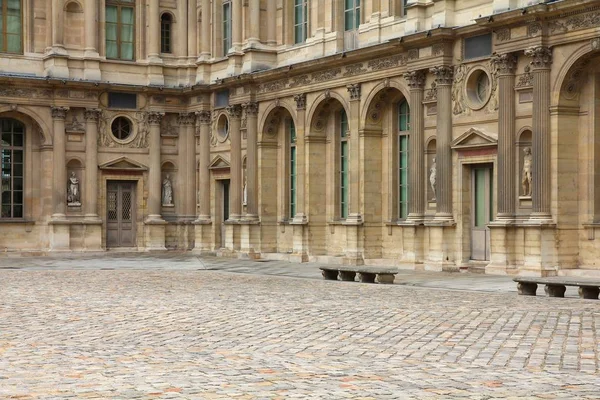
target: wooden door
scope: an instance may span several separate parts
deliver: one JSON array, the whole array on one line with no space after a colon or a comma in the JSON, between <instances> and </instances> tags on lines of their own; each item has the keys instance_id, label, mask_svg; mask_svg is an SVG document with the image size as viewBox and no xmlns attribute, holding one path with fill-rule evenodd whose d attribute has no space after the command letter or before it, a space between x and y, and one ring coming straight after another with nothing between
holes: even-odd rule
<instances>
[{"instance_id":1,"label":"wooden door","mask_svg":"<svg viewBox=\"0 0 600 400\"><path fill-rule=\"evenodd\" d=\"M107 247L136 247L135 200L135 192L136 182L109 181L107 185Z\"/></svg>"}]
</instances>

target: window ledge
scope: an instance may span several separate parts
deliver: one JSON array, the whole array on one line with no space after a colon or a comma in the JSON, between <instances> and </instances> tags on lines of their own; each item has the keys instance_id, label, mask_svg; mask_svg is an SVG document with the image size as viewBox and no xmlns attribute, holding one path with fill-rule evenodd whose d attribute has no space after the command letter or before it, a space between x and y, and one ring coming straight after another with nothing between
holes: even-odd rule
<instances>
[{"instance_id":1,"label":"window ledge","mask_svg":"<svg viewBox=\"0 0 600 400\"><path fill-rule=\"evenodd\" d=\"M25 225L29 224L31 225L35 225L36 222L34 220L20 219L0 219L0 224L21 224Z\"/></svg>"}]
</instances>

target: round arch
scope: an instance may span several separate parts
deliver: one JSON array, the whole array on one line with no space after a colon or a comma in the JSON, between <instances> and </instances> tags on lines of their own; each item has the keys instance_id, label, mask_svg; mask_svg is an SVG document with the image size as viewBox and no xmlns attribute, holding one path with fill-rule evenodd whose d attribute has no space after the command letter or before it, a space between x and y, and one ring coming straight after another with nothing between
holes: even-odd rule
<instances>
[{"instance_id":1,"label":"round arch","mask_svg":"<svg viewBox=\"0 0 600 400\"><path fill-rule=\"evenodd\" d=\"M348 103L345 98L335 91L326 91L319 94L312 104L307 114L307 127L313 126L312 125L313 120L316 113L324 104L332 99L337 100L345 110L346 114L350 119L350 108Z\"/></svg>"},{"instance_id":2,"label":"round arch","mask_svg":"<svg viewBox=\"0 0 600 400\"><path fill-rule=\"evenodd\" d=\"M26 124L26 120L22 119L19 119L19 114L30 118L37 123L41 130L41 133L43 137L43 141L42 145L52 145L52 137L49 126L44 122L44 118L38 113L29 107L27 106L0 106L0 118L6 113L11 113L10 117L14 118Z\"/></svg>"},{"instance_id":3,"label":"round arch","mask_svg":"<svg viewBox=\"0 0 600 400\"><path fill-rule=\"evenodd\" d=\"M396 78L390 78L382 81L377 84L367 95L362 103L362 108L360 114L360 119L359 124L362 128L365 126L369 109L377 95L383 90L389 88L397 89L408 102L409 98L409 91L407 85L402 81Z\"/></svg>"},{"instance_id":4,"label":"round arch","mask_svg":"<svg viewBox=\"0 0 600 400\"><path fill-rule=\"evenodd\" d=\"M570 55L566 56L564 64L561 66L553 85L551 95L551 106L558 106L560 103L563 86L568 75L573 67L585 58L596 54L600 54L600 39L593 39L575 49Z\"/></svg>"},{"instance_id":5,"label":"round arch","mask_svg":"<svg viewBox=\"0 0 600 400\"><path fill-rule=\"evenodd\" d=\"M296 111L290 101L286 99L287 100L277 100L270 102L262 113L259 122L258 126L259 140L262 140L265 130L269 121L270 116L276 109L281 108L287 111L291 117L295 126L297 126L297 116Z\"/></svg>"}]
</instances>

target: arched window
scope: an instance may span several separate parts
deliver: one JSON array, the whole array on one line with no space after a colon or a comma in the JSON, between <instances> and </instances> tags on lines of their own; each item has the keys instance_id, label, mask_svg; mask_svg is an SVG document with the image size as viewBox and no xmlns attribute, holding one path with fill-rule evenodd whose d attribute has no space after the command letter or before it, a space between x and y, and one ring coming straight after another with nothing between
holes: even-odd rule
<instances>
[{"instance_id":1,"label":"arched window","mask_svg":"<svg viewBox=\"0 0 600 400\"><path fill-rule=\"evenodd\" d=\"M0 119L0 160L1 192L1 208L0 219L19 219L24 217L24 170L25 138L25 129L22 123L13 119Z\"/></svg>"},{"instance_id":2,"label":"arched window","mask_svg":"<svg viewBox=\"0 0 600 400\"><path fill-rule=\"evenodd\" d=\"M398 103L398 159L398 219L405 219L408 214L408 175L409 141L410 111L407 100L404 99Z\"/></svg>"},{"instance_id":3,"label":"arched window","mask_svg":"<svg viewBox=\"0 0 600 400\"><path fill-rule=\"evenodd\" d=\"M21 0L2 0L0 3L0 52L7 53L23 53L22 43L23 45L22 34L22 7Z\"/></svg>"},{"instance_id":4,"label":"arched window","mask_svg":"<svg viewBox=\"0 0 600 400\"><path fill-rule=\"evenodd\" d=\"M290 119L288 122L289 150L289 217L293 219L296 213L296 202L297 180L297 165L296 134L294 122Z\"/></svg>"},{"instance_id":5,"label":"arched window","mask_svg":"<svg viewBox=\"0 0 600 400\"><path fill-rule=\"evenodd\" d=\"M105 18L106 20L106 57L111 59L134 60L135 46L135 4L133 0L106 0Z\"/></svg>"},{"instance_id":6,"label":"arched window","mask_svg":"<svg viewBox=\"0 0 600 400\"><path fill-rule=\"evenodd\" d=\"M172 53L172 16L166 12L161 15L161 53Z\"/></svg>"},{"instance_id":7,"label":"arched window","mask_svg":"<svg viewBox=\"0 0 600 400\"><path fill-rule=\"evenodd\" d=\"M340 143L340 175L339 179L340 185L340 199L339 203L340 209L340 218L343 219L347 218L349 206L348 204L349 192L349 150L348 135L349 129L347 116L345 111L342 109L340 117L339 137Z\"/></svg>"}]
</instances>

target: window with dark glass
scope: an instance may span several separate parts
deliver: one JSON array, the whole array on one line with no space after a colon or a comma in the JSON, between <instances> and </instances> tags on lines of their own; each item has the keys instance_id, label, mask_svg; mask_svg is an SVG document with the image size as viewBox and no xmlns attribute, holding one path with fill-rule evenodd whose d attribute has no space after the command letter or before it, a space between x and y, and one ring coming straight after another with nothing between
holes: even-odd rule
<instances>
[{"instance_id":1,"label":"window with dark glass","mask_svg":"<svg viewBox=\"0 0 600 400\"><path fill-rule=\"evenodd\" d=\"M408 214L408 172L409 150L409 136L410 114L408 103L406 100L402 100L398 105L398 219L405 219Z\"/></svg>"},{"instance_id":2,"label":"window with dark glass","mask_svg":"<svg viewBox=\"0 0 600 400\"><path fill-rule=\"evenodd\" d=\"M5 219L16 219L23 218L24 214L24 174L25 130L24 125L19 121L12 119L0 119L0 165L1 187L1 199L0 218Z\"/></svg>"},{"instance_id":3,"label":"window with dark glass","mask_svg":"<svg viewBox=\"0 0 600 400\"><path fill-rule=\"evenodd\" d=\"M23 53L22 43L22 7L21 0L0 0L0 52L9 53Z\"/></svg>"},{"instance_id":4,"label":"window with dark glass","mask_svg":"<svg viewBox=\"0 0 600 400\"><path fill-rule=\"evenodd\" d=\"M475 36L464 39L464 59L470 59L490 56L492 53L492 39L491 34L485 34L483 35Z\"/></svg>"},{"instance_id":5,"label":"window with dark glass","mask_svg":"<svg viewBox=\"0 0 600 400\"><path fill-rule=\"evenodd\" d=\"M231 4L228 0L223 3L222 14L223 19L222 24L222 36L223 56L226 56L228 52L232 45L232 37L231 14Z\"/></svg>"},{"instance_id":6,"label":"window with dark glass","mask_svg":"<svg viewBox=\"0 0 600 400\"><path fill-rule=\"evenodd\" d=\"M294 122L290 119L288 123L289 129L289 139L290 143L289 152L289 169L289 193L290 197L289 202L289 217L294 218L296 211L297 172L296 163L296 134Z\"/></svg>"},{"instance_id":7,"label":"window with dark glass","mask_svg":"<svg viewBox=\"0 0 600 400\"><path fill-rule=\"evenodd\" d=\"M340 172L339 181L340 199L339 203L340 211L340 218L343 219L347 218L349 207L348 199L349 201L349 150L348 135L349 127L346 112L342 109L340 117L339 137L340 143Z\"/></svg>"},{"instance_id":8,"label":"window with dark glass","mask_svg":"<svg viewBox=\"0 0 600 400\"><path fill-rule=\"evenodd\" d=\"M111 130L114 137L120 140L125 140L131 136L133 130L130 120L124 117L117 117L111 125Z\"/></svg>"},{"instance_id":9,"label":"window with dark glass","mask_svg":"<svg viewBox=\"0 0 600 400\"><path fill-rule=\"evenodd\" d=\"M345 31L355 30L359 28L360 22L360 0L344 0L345 7L344 14L344 27Z\"/></svg>"},{"instance_id":10,"label":"window with dark glass","mask_svg":"<svg viewBox=\"0 0 600 400\"><path fill-rule=\"evenodd\" d=\"M134 0L106 0L105 18L106 20L106 57L111 59L134 60L135 42L135 5Z\"/></svg>"},{"instance_id":11,"label":"window with dark glass","mask_svg":"<svg viewBox=\"0 0 600 400\"><path fill-rule=\"evenodd\" d=\"M307 19L308 7L307 0L295 0L294 9L294 39L296 44L305 42L307 37L308 17Z\"/></svg>"},{"instance_id":12,"label":"window with dark glass","mask_svg":"<svg viewBox=\"0 0 600 400\"><path fill-rule=\"evenodd\" d=\"M172 18L170 14L164 13L161 17L161 53L172 53Z\"/></svg>"},{"instance_id":13,"label":"window with dark glass","mask_svg":"<svg viewBox=\"0 0 600 400\"><path fill-rule=\"evenodd\" d=\"M407 15L407 12L408 0L403 0L402 5L402 15L405 16Z\"/></svg>"}]
</instances>

